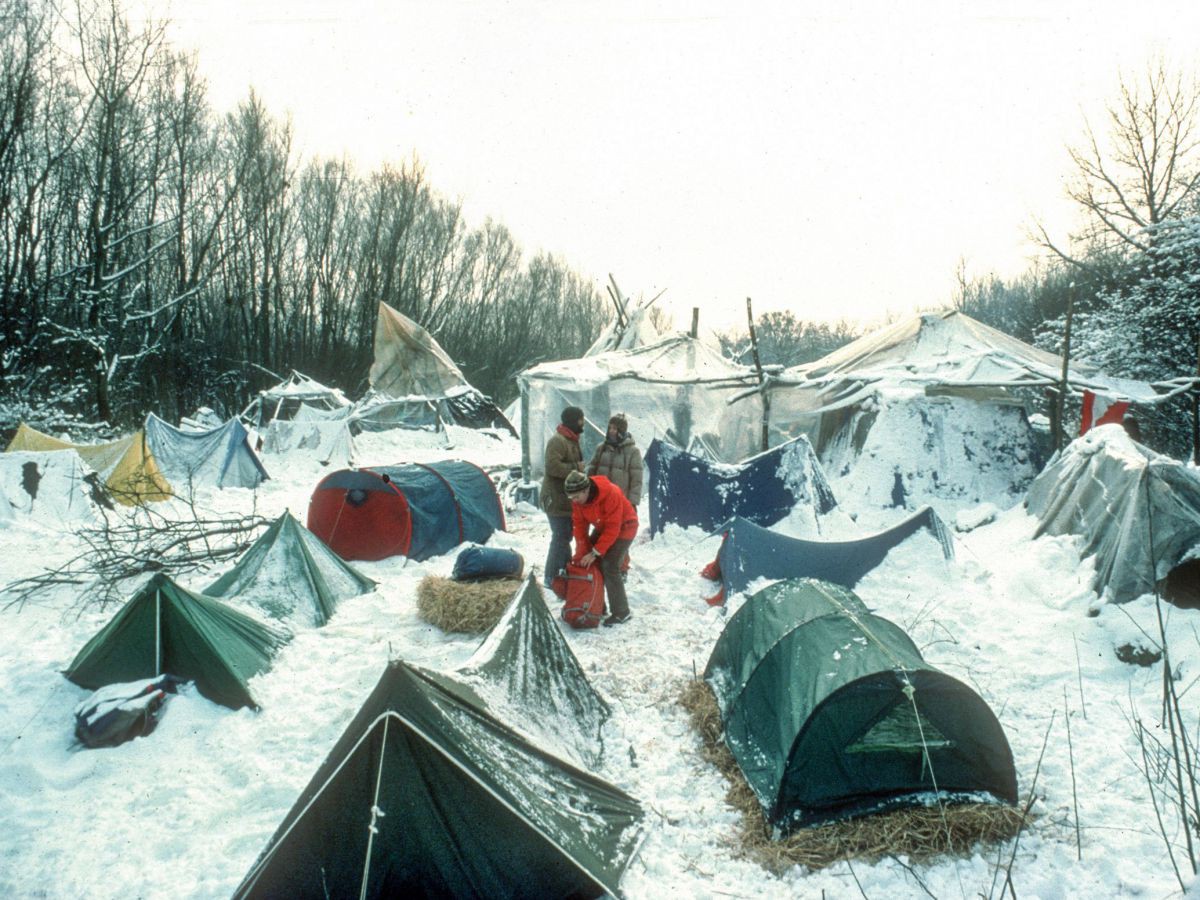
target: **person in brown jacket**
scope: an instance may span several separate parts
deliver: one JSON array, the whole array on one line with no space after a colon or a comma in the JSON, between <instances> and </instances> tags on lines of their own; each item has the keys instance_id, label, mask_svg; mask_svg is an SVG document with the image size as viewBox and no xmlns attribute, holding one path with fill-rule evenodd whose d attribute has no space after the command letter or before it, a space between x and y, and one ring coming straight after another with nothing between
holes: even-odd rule
<instances>
[{"instance_id":1,"label":"person in brown jacket","mask_svg":"<svg viewBox=\"0 0 1200 900\"><path fill-rule=\"evenodd\" d=\"M620 488L633 507L638 507L642 495L643 473L643 462L641 453L628 431L627 418L622 414L613 414L608 423L606 440L598 446L586 470L587 475L601 475Z\"/></svg>"},{"instance_id":2,"label":"person in brown jacket","mask_svg":"<svg viewBox=\"0 0 1200 900\"><path fill-rule=\"evenodd\" d=\"M561 412L561 423L546 445L544 456L544 474L541 490L541 505L548 518L551 535L543 576L543 585L550 589L552 580L571 558L572 505L564 490L564 480L571 472L582 473L584 469L582 451L579 440L585 426L584 412L579 407L569 406Z\"/></svg>"}]
</instances>

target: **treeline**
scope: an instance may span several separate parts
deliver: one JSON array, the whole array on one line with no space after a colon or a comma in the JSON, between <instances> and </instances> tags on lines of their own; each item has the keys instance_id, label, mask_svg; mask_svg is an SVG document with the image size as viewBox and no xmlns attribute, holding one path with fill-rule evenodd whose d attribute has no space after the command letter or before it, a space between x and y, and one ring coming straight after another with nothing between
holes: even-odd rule
<instances>
[{"instance_id":1,"label":"treeline","mask_svg":"<svg viewBox=\"0 0 1200 900\"><path fill-rule=\"evenodd\" d=\"M50 406L64 415L128 425L152 409L173 420L205 404L231 415L258 389L295 368L357 396L366 388L378 302L384 301L432 331L475 386L504 403L515 394L513 374L533 362L579 355L610 315L605 302L591 284L550 254L525 259L516 238L498 222L469 227L459 205L438 194L415 159L362 174L345 160L299 159L288 123L273 116L252 93L230 113L212 109L196 61L167 45L161 25L132 27L118 0L82 0L67 8L42 0L0 0L0 384L12 407Z\"/></svg>"}]
</instances>

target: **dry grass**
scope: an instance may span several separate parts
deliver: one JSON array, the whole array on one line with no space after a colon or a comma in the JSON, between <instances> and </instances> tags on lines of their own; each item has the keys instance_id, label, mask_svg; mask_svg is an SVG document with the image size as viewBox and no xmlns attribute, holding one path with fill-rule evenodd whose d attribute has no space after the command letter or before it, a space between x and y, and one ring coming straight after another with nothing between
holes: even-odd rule
<instances>
[{"instance_id":1,"label":"dry grass","mask_svg":"<svg viewBox=\"0 0 1200 900\"><path fill-rule=\"evenodd\" d=\"M496 624L521 585L520 579L499 578L476 582L460 582L436 576L426 576L419 584L417 590L417 611L423 620L447 632L478 634L486 632Z\"/></svg>"},{"instance_id":2,"label":"dry grass","mask_svg":"<svg viewBox=\"0 0 1200 900\"><path fill-rule=\"evenodd\" d=\"M996 804L961 804L938 808L917 807L869 815L796 831L782 839L774 839L758 801L722 739L721 717L714 695L706 683L696 678L685 685L679 700L702 739L702 753L731 783L725 800L742 815L739 849L748 857L777 874L799 864L816 870L845 859L862 859L870 861L892 856L906 856L915 862L926 862L945 854L969 856L978 844L993 844L1014 838L1023 826L1022 810Z\"/></svg>"}]
</instances>

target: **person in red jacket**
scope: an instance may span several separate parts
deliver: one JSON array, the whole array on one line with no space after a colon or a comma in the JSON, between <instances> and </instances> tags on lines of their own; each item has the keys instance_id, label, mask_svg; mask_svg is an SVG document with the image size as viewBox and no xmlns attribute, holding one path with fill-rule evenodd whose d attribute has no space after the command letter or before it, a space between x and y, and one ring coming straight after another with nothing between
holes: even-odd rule
<instances>
[{"instance_id":1,"label":"person in red jacket","mask_svg":"<svg viewBox=\"0 0 1200 900\"><path fill-rule=\"evenodd\" d=\"M589 477L581 472L571 472L565 478L564 489L572 504L572 520L578 563L587 567L598 563L603 574L609 614L601 624L608 626L621 624L632 618L620 570L622 562L639 528L636 510L618 487L602 475Z\"/></svg>"}]
</instances>

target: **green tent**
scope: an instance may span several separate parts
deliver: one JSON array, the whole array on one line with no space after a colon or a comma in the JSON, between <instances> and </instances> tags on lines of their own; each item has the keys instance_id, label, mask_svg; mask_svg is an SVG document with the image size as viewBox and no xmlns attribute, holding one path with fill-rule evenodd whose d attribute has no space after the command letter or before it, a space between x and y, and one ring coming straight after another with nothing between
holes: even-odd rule
<instances>
[{"instance_id":1,"label":"green tent","mask_svg":"<svg viewBox=\"0 0 1200 900\"><path fill-rule=\"evenodd\" d=\"M871 613L848 588L814 579L794 579L776 583L752 595L727 624L704 671L720 706L727 744L763 808L769 822L783 831L905 805L922 805L935 795L946 801L987 800L1016 801L1016 778L1008 741L990 708L969 687L929 666L909 637L896 625Z\"/></svg>"},{"instance_id":2,"label":"green tent","mask_svg":"<svg viewBox=\"0 0 1200 900\"><path fill-rule=\"evenodd\" d=\"M236 566L203 591L206 595L234 599L251 604L270 617L288 621L293 624L319 626L326 624L340 600L371 591L376 583L353 569L293 517L285 511L243 555Z\"/></svg>"},{"instance_id":3,"label":"green tent","mask_svg":"<svg viewBox=\"0 0 1200 900\"><path fill-rule=\"evenodd\" d=\"M273 629L215 599L186 591L162 573L153 576L125 605L108 624L85 645L65 672L67 679L85 688L96 689L107 685L151 678L166 673L194 682L200 693L213 701L235 709L246 706L258 708L247 687L248 679L268 669L275 651L291 637L284 629Z\"/></svg>"},{"instance_id":4,"label":"green tent","mask_svg":"<svg viewBox=\"0 0 1200 900\"><path fill-rule=\"evenodd\" d=\"M635 800L613 786L538 749L419 669L397 660L388 665L381 680L303 792L233 896L237 897L342 898L421 896L454 897L586 897L617 893L621 876L641 841L644 813Z\"/></svg>"},{"instance_id":5,"label":"green tent","mask_svg":"<svg viewBox=\"0 0 1200 900\"><path fill-rule=\"evenodd\" d=\"M452 676L436 675L448 689L464 691L464 700L487 709L494 717L511 724L544 750L556 751L591 766L598 765L603 754L602 729L611 712L606 702L596 693L549 610L536 579L531 574L473 656Z\"/></svg>"}]
</instances>

